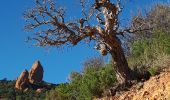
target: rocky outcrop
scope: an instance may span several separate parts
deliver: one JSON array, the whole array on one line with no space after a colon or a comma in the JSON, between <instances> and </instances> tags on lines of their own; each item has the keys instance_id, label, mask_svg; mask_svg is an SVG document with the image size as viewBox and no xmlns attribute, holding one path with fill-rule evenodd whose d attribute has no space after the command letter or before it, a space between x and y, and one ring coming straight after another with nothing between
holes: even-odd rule
<instances>
[{"instance_id":1,"label":"rocky outcrop","mask_svg":"<svg viewBox=\"0 0 170 100\"><path fill-rule=\"evenodd\" d=\"M27 88L29 84L29 82L28 78L29 74L27 70L24 70L18 78L17 78L15 86L16 89L23 90Z\"/></svg>"},{"instance_id":2,"label":"rocky outcrop","mask_svg":"<svg viewBox=\"0 0 170 100\"><path fill-rule=\"evenodd\" d=\"M24 92L26 92L31 89L32 90L36 90L37 93L41 93L43 91L50 90L56 86L55 84L50 84L46 82L45 82L41 79L43 79L43 72L44 74L43 68L40 62L41 61L36 61L32 66L32 67L29 72L26 70L24 70L21 74L19 78L17 78L15 86L15 88L20 90Z\"/></svg>"},{"instance_id":3,"label":"rocky outcrop","mask_svg":"<svg viewBox=\"0 0 170 100\"><path fill-rule=\"evenodd\" d=\"M35 87L36 86L36 83L41 83L43 78L43 71L44 73L43 68L39 61L36 61L32 66L32 67L29 72L26 70L25 70L21 73L20 77L17 78L15 86L16 89L23 90L24 91L26 89L31 87L31 86ZM33 85L34 83L35 85L35 86Z\"/></svg>"},{"instance_id":4,"label":"rocky outcrop","mask_svg":"<svg viewBox=\"0 0 170 100\"><path fill-rule=\"evenodd\" d=\"M42 82L43 76L43 71L44 73L43 68L40 62L38 61L36 61L32 66L32 67L29 72L29 82L33 84L39 83Z\"/></svg>"}]
</instances>

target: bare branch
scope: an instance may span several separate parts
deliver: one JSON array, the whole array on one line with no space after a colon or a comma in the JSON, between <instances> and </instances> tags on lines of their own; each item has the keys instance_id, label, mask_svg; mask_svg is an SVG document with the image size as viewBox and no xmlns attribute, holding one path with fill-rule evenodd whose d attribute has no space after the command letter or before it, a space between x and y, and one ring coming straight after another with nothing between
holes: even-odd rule
<instances>
[{"instance_id":1,"label":"bare branch","mask_svg":"<svg viewBox=\"0 0 170 100\"><path fill-rule=\"evenodd\" d=\"M85 20L88 20L89 18L87 13L86 15L85 7L86 9L85 0L80 0L80 4L82 8L82 14L85 18Z\"/></svg>"},{"instance_id":2,"label":"bare branch","mask_svg":"<svg viewBox=\"0 0 170 100\"><path fill-rule=\"evenodd\" d=\"M101 18L101 14L103 13L99 12L96 16L97 20L99 23L99 24L104 25L105 23L103 19Z\"/></svg>"},{"instance_id":3,"label":"bare branch","mask_svg":"<svg viewBox=\"0 0 170 100\"><path fill-rule=\"evenodd\" d=\"M50 0L36 0L36 6L32 9L27 11L24 16L29 23L24 27L28 30L34 30L36 34L35 35L32 39L37 41L39 45L44 46L50 46L71 45L75 45L81 41L87 38L90 40L88 41L94 40L97 42L106 44L110 49L114 48L112 47L114 44L114 47L118 46L119 42L116 36L121 34L122 35L125 33L131 33L141 31L146 29L139 29L141 28L136 29L136 30L132 28L132 29L125 28L124 30L119 29L119 13L120 15L122 9L121 6L121 0L117 0L117 2L113 3L109 0L95 0L94 4L92 6L88 6L90 7L89 15L88 13L85 0L80 0L80 2L82 9L82 13L83 17L75 21L70 21L68 22L66 21L65 10L61 7L56 8L55 3ZM93 16L97 18L98 24L93 26L89 25L88 23L89 19Z\"/></svg>"},{"instance_id":4,"label":"bare branch","mask_svg":"<svg viewBox=\"0 0 170 100\"><path fill-rule=\"evenodd\" d=\"M39 1L41 0L36 0L36 7L32 9L27 11L24 16L28 22L29 21L33 23L29 23L24 27L29 30L33 30L39 27L39 28L44 29L37 32L36 33L35 39L34 37L31 39L38 41L38 44L42 46L50 45L53 46L58 46L63 44L67 44L72 43L70 44L76 45L78 42L87 37L86 33L84 31L83 33L79 30L81 30L77 24L68 22L69 23L65 23L64 13L65 13L64 9L60 7L61 8L56 9L54 3L50 0L43 0L43 2Z\"/></svg>"},{"instance_id":5,"label":"bare branch","mask_svg":"<svg viewBox=\"0 0 170 100\"><path fill-rule=\"evenodd\" d=\"M118 10L117 11L117 15L122 11L121 4L121 0L117 0L117 5L116 5Z\"/></svg>"},{"instance_id":6,"label":"bare branch","mask_svg":"<svg viewBox=\"0 0 170 100\"><path fill-rule=\"evenodd\" d=\"M122 35L123 37L125 33L133 33L145 31L151 30L151 28L139 29L135 29L127 28L129 29L119 30L119 32L117 32L117 35Z\"/></svg>"},{"instance_id":7,"label":"bare branch","mask_svg":"<svg viewBox=\"0 0 170 100\"><path fill-rule=\"evenodd\" d=\"M121 29L119 25L120 24L119 20L119 16L122 10L121 5L121 0L111 0L114 1L108 0L95 0L93 5L91 6L87 5L85 1L86 0L80 0L80 4L82 8L82 16L81 18L77 18L76 21L68 21L66 20L65 11L62 7L56 7L54 3L50 0L36 0L36 6L32 9L27 11L25 14L26 21L28 22L26 26L25 26L28 30L32 30L35 31L35 35L31 39L36 41L38 44L36 45L43 46L52 46L73 45L77 45L80 41L84 40L89 39L89 43L93 39L97 44L98 47L96 49L100 51L102 55L107 55L109 52L115 63L113 63L115 68L117 79L120 84L124 84L129 81L126 80L134 79L134 76L131 70L128 66L128 64L122 48L120 39L116 36L118 35L122 35L125 33L131 33L143 31L146 29L140 27L144 27L144 26L143 22L142 24L137 22L137 24L130 28L126 28L122 30ZM98 21L93 21L89 24L89 20L94 18ZM89 25L92 23L93 23L93 25Z\"/></svg>"}]
</instances>

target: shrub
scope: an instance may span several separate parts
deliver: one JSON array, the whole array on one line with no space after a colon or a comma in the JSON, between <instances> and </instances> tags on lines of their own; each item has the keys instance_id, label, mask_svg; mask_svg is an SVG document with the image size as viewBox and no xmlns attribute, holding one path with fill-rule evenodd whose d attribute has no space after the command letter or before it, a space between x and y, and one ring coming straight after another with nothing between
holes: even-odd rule
<instances>
[{"instance_id":1,"label":"shrub","mask_svg":"<svg viewBox=\"0 0 170 100\"><path fill-rule=\"evenodd\" d=\"M130 46L130 50L131 54L128 58L129 67L130 65L133 68L137 67L139 68L141 67L148 70L153 76L154 74L157 69L161 69L169 66L168 63L170 61L169 56L170 58L170 52L169 54L170 48L170 37L169 33L162 32L158 31L155 31L153 35L152 33L152 37L148 38L147 37L133 41Z\"/></svg>"},{"instance_id":2,"label":"shrub","mask_svg":"<svg viewBox=\"0 0 170 100\"><path fill-rule=\"evenodd\" d=\"M100 97L104 95L103 94L105 90L110 88L116 85L116 79L114 70L112 65L111 64L107 64L105 65L102 63L100 63L105 61L101 61L101 58L93 58L89 60L85 62L83 70L80 74L80 72L72 72L70 76L70 82L66 84L62 84L56 87L56 92L61 96L61 100L91 100L96 97ZM99 61L101 62L98 62Z\"/></svg>"},{"instance_id":3,"label":"shrub","mask_svg":"<svg viewBox=\"0 0 170 100\"><path fill-rule=\"evenodd\" d=\"M1 80L0 83L0 97L1 99L10 100L32 100L30 99L37 100L44 100L45 98L45 91L44 91L40 93L36 93L36 90L31 90L30 88L28 92L24 92L17 90L14 89L15 85L15 81L13 81Z\"/></svg>"},{"instance_id":4,"label":"shrub","mask_svg":"<svg viewBox=\"0 0 170 100\"><path fill-rule=\"evenodd\" d=\"M59 93L54 90L50 90L50 91L46 93L46 97L45 100L62 100L60 95L59 94Z\"/></svg>"},{"instance_id":5,"label":"shrub","mask_svg":"<svg viewBox=\"0 0 170 100\"><path fill-rule=\"evenodd\" d=\"M158 73L158 69L159 68L153 67L149 69L149 71L152 77L153 76L154 76L158 74L159 72Z\"/></svg>"}]
</instances>

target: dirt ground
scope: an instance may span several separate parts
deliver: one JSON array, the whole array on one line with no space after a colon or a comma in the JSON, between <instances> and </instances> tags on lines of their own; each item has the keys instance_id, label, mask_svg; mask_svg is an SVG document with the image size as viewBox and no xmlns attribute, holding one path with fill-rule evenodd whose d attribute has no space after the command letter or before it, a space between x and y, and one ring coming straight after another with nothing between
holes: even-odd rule
<instances>
[{"instance_id":1,"label":"dirt ground","mask_svg":"<svg viewBox=\"0 0 170 100\"><path fill-rule=\"evenodd\" d=\"M127 91L120 94L116 96L110 97L106 97L98 99L96 100L170 100L170 71L165 71L167 72L161 72L161 74L155 76L150 78L150 79L142 83L139 83L133 86Z\"/></svg>"}]
</instances>

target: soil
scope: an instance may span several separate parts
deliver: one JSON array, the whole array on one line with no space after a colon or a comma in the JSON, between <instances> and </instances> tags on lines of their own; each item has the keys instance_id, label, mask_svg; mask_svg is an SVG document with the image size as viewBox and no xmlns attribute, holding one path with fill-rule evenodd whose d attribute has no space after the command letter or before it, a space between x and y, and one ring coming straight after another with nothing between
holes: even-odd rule
<instances>
[{"instance_id":1,"label":"soil","mask_svg":"<svg viewBox=\"0 0 170 100\"><path fill-rule=\"evenodd\" d=\"M140 82L134 85L129 89L127 90L129 91L125 91L121 93L117 93L116 95L111 97L107 97L95 99L96 100L170 100L170 71L165 71L167 72L162 72L158 75L152 77L148 80L144 82Z\"/></svg>"}]
</instances>

